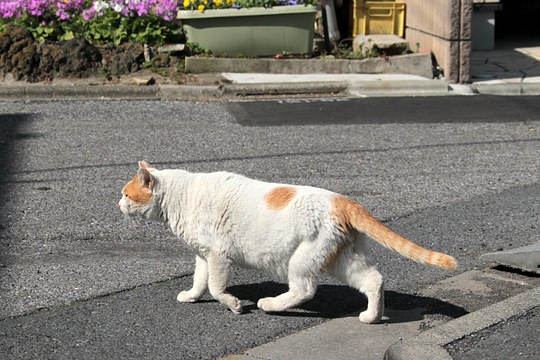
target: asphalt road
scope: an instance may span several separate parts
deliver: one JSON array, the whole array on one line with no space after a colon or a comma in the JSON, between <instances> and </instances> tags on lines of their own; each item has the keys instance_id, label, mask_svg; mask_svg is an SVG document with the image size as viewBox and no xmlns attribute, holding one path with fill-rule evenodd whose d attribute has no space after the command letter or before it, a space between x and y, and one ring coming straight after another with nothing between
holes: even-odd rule
<instances>
[{"instance_id":1,"label":"asphalt road","mask_svg":"<svg viewBox=\"0 0 540 360\"><path fill-rule=\"evenodd\" d=\"M238 270L230 290L246 301L247 314L235 316L209 297L197 304L177 304L176 293L190 286L194 260L188 249L162 225L126 221L116 207L122 186L134 174L137 160L144 159L160 168L174 167L194 171L228 170L265 180L317 186L337 191L358 200L393 229L427 247L454 255L461 264L460 271L486 266L477 258L484 253L521 246L539 241L540 195L540 102L537 97L473 97L333 99L222 103L136 101L0 102L0 250L0 358L214 358L245 349L350 312L361 310L367 304L359 294L326 278L313 302L280 315L265 315L254 306L258 298L283 291L283 282L249 270ZM373 250L386 280L388 305L395 307L417 306L430 300L414 295L417 289L454 274L414 264L374 244ZM432 301L431 310L455 317L468 310Z\"/></svg>"},{"instance_id":2,"label":"asphalt road","mask_svg":"<svg viewBox=\"0 0 540 360\"><path fill-rule=\"evenodd\" d=\"M490 328L468 336L446 347L454 360L466 360L470 359L483 360L531 359L537 359L540 354L539 349L538 339L540 339L540 308L536 307L513 318L495 325Z\"/></svg>"}]
</instances>

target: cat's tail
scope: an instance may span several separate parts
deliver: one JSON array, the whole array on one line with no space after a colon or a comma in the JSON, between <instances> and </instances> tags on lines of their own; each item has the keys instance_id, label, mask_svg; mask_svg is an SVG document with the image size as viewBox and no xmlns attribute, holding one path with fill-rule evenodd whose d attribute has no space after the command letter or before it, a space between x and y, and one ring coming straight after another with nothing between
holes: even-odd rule
<instances>
[{"instance_id":1,"label":"cat's tail","mask_svg":"<svg viewBox=\"0 0 540 360\"><path fill-rule=\"evenodd\" d=\"M403 237L389 229L368 212L366 209L359 204L345 197L340 196L336 196L334 200L334 214L339 226L345 231L351 227L366 234L373 239L382 245L397 252L403 256L417 262L451 270L457 269L457 261L452 257L442 253L432 251L424 248Z\"/></svg>"}]
</instances>

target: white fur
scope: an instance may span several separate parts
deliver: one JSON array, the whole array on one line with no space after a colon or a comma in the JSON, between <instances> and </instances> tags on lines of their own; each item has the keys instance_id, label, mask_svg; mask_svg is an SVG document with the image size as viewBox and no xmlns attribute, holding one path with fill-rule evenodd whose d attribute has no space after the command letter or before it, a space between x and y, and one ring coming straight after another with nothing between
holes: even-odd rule
<instances>
[{"instance_id":1,"label":"white fur","mask_svg":"<svg viewBox=\"0 0 540 360\"><path fill-rule=\"evenodd\" d=\"M370 259L364 235L354 230L344 233L336 224L331 212L331 198L338 194L312 187L293 186L297 193L289 204L281 209L273 209L265 202L265 195L277 187L282 185L253 180L239 175L223 172L204 174L197 174L179 170L167 170L157 171L153 169L151 173L155 181L152 202L147 205L136 205L124 196L120 202L120 209L126 214L167 223L175 234L185 240L196 252L196 266L192 290L179 292L177 299L182 302L196 302L208 289L214 298L223 303L235 313L242 313L242 307L239 300L227 292L226 288L234 265L258 269L288 279L289 291L273 298L260 299L257 306L267 312L283 311L313 298L317 285L317 275L325 271L368 296L368 309L360 314L360 321L370 323L379 321L383 314L383 281ZM324 266L328 256L340 244L346 244L341 246L338 258L329 269Z\"/></svg>"}]
</instances>

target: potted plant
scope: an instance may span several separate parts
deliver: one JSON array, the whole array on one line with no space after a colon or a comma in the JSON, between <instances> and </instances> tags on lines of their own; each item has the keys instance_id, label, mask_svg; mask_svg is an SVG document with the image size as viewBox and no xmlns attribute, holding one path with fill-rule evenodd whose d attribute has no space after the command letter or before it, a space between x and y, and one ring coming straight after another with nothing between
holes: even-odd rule
<instances>
[{"instance_id":1,"label":"potted plant","mask_svg":"<svg viewBox=\"0 0 540 360\"><path fill-rule=\"evenodd\" d=\"M178 18L182 23L188 42L196 44L203 49L211 51L214 55L229 56L269 56L283 53L294 54L311 54L313 44L314 24L318 0L183 0L184 9L178 11Z\"/></svg>"}]
</instances>

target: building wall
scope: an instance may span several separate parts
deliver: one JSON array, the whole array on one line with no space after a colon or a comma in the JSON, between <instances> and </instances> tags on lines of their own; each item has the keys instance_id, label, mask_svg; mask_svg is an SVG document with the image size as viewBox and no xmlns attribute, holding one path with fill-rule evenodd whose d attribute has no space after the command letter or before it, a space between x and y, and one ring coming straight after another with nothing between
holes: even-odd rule
<instances>
[{"instance_id":1,"label":"building wall","mask_svg":"<svg viewBox=\"0 0 540 360\"><path fill-rule=\"evenodd\" d=\"M419 49L431 51L444 72L444 77L451 82L464 83L470 81L470 61L472 49L471 34L473 0L403 0L406 4L406 26L405 37L414 50L418 44Z\"/></svg>"}]
</instances>

